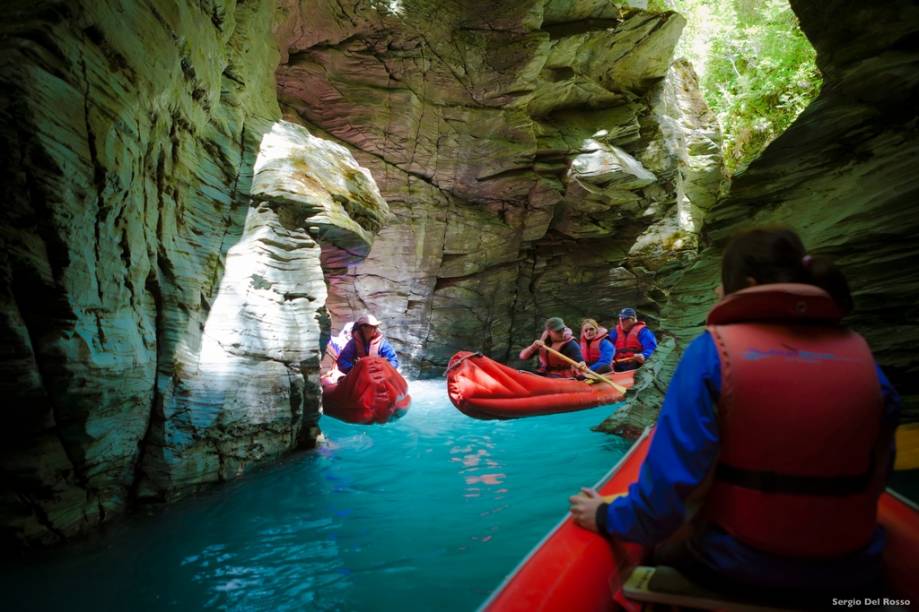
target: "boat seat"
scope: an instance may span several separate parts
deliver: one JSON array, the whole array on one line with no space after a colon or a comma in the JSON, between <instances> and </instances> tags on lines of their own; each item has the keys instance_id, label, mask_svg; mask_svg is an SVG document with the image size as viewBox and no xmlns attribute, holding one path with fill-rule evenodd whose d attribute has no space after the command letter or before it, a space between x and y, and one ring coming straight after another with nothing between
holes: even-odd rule
<instances>
[{"instance_id":1,"label":"boat seat","mask_svg":"<svg viewBox=\"0 0 919 612\"><path fill-rule=\"evenodd\" d=\"M789 610L793 608L778 608L737 599L730 595L713 591L702 587L692 582L675 569L667 566L637 566L622 587L624 595L629 599L646 603L654 603L730 612L775 612Z\"/></svg>"}]
</instances>

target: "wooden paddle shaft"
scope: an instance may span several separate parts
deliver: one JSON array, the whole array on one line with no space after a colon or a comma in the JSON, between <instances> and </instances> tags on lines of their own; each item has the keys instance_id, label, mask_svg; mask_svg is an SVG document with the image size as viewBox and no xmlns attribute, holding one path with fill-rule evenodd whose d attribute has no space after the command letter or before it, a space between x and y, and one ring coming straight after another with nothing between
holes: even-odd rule
<instances>
[{"instance_id":1,"label":"wooden paddle shaft","mask_svg":"<svg viewBox=\"0 0 919 612\"><path fill-rule=\"evenodd\" d=\"M587 376L606 383L614 387L618 391L624 395L627 391L625 388L609 379L588 369L584 372ZM580 364L567 356L543 343L543 348L560 358L571 365L576 367L579 369Z\"/></svg>"}]
</instances>

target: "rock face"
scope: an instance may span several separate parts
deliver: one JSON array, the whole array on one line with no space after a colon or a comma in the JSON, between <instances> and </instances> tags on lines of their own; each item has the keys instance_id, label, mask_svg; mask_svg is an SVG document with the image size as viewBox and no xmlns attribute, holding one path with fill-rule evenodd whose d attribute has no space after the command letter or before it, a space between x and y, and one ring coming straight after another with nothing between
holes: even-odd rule
<instances>
[{"instance_id":1,"label":"rock face","mask_svg":"<svg viewBox=\"0 0 919 612\"><path fill-rule=\"evenodd\" d=\"M376 314L412 372L439 376L452 353L461 348L480 350L506 361L536 335L544 317L559 314L575 326L582 315L607 320L623 305L636 306L654 322L657 302L666 296L675 271L686 265L696 252L702 216L714 200L721 177L718 129L698 94L691 68L672 62L672 51L684 23L680 15L639 10L640 3L526 1L522 2L435 2L361 3L347 7L333 1L292 3L284 9L287 19L279 30L283 57L278 72L279 96L290 117L347 145L374 177L396 218L380 234L366 260L358 264L326 269L330 311L335 326L368 309Z\"/></svg>"},{"instance_id":2,"label":"rock face","mask_svg":"<svg viewBox=\"0 0 919 612\"><path fill-rule=\"evenodd\" d=\"M675 283L668 302L661 308L661 324L683 343L700 331L720 275L720 254L729 236L747 226L782 223L796 228L812 253L833 257L848 276L857 307L847 322L868 339L880 364L904 399L905 419L919 419L919 360L914 349L919 337L919 310L915 298L919 277L915 237L919 231L919 175L915 170L919 153L919 118L916 111L919 98L919 7L912 3L896 2L867 5L849 1L813 2L791 1L802 28L815 47L825 84L821 94L783 135L773 142L745 173L737 177L727 198L713 206L702 228L711 240L696 263ZM611 418L601 427L612 432L653 421L663 393L659 386L649 385L628 410Z\"/></svg>"},{"instance_id":3,"label":"rock face","mask_svg":"<svg viewBox=\"0 0 919 612\"><path fill-rule=\"evenodd\" d=\"M793 223L815 252L835 256L850 274L858 308L850 323L865 333L915 416L919 398L915 288L919 281L912 238L919 229L916 194L919 9L913 3L792 2L816 48L827 83L819 99L735 183L729 198L714 204L721 178L718 129L700 98L691 68L670 58L683 18L647 9L647 2L532 0L498 2L282 0L279 8L268 2L82 2L17 3L3 27L0 102L7 201L0 214L0 366L6 409L0 436L0 539L4 544L60 541L122 512L131 501L170 499L205 482L227 479L316 436L318 340L326 303L336 325L366 309L377 313L411 371L438 375L454 350L473 347L505 361L532 339L545 316L610 318L622 305L636 306L658 331L671 336L641 376L633 408L605 428L632 431L652 418L681 346L700 329L717 283L719 254L727 237L744 224Z\"/></svg>"},{"instance_id":4,"label":"rock face","mask_svg":"<svg viewBox=\"0 0 919 612\"><path fill-rule=\"evenodd\" d=\"M374 233L385 220L389 210L368 172L357 165L344 147L313 136L301 126L277 121L262 137L254 169L246 220L239 240L228 250L222 279L200 335L186 335L188 357L179 363L182 372L162 385L143 447L144 453L136 493L139 498L165 499L203 482L229 479L242 473L245 467L285 452L296 445L311 445L318 431L314 426L319 416L319 320L326 297L321 260L357 261L366 256Z\"/></svg>"},{"instance_id":5,"label":"rock face","mask_svg":"<svg viewBox=\"0 0 919 612\"><path fill-rule=\"evenodd\" d=\"M370 237L389 212L369 178L340 147L317 140L297 126L273 124L280 117L273 74L279 58L271 36L275 9L270 3L225 4L220 2L136 3L48 2L17 4L4 23L1 101L6 201L0 233L0 365L6 407L0 455L0 538L3 544L53 542L89 528L122 511L133 497L165 499L202 483L231 477L253 462L311 440L309 425L316 416L317 318L324 300L319 241L330 259L350 262L369 251ZM290 154L287 166L271 151L285 146Z\"/></svg>"}]
</instances>

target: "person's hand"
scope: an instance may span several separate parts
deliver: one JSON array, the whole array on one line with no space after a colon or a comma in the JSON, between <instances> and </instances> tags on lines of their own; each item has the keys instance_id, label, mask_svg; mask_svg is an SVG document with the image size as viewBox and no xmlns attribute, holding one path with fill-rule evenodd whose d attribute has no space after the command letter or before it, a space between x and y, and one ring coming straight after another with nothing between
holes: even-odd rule
<instances>
[{"instance_id":1,"label":"person's hand","mask_svg":"<svg viewBox=\"0 0 919 612\"><path fill-rule=\"evenodd\" d=\"M535 340L532 345L537 348L541 348L545 347L545 346L544 342L541 339Z\"/></svg>"},{"instance_id":2,"label":"person's hand","mask_svg":"<svg viewBox=\"0 0 919 612\"><path fill-rule=\"evenodd\" d=\"M642 364L645 362L645 358L643 354L639 353L636 353L633 357L634 361L640 364Z\"/></svg>"},{"instance_id":3,"label":"person's hand","mask_svg":"<svg viewBox=\"0 0 919 612\"><path fill-rule=\"evenodd\" d=\"M596 515L597 509L604 501L602 497L592 488L582 487L580 493L569 498L570 511L576 523L580 526L591 531L598 532L598 528L596 522Z\"/></svg>"},{"instance_id":4,"label":"person's hand","mask_svg":"<svg viewBox=\"0 0 919 612\"><path fill-rule=\"evenodd\" d=\"M577 367L580 371L585 372L588 370L587 364L583 361L582 361L577 364Z\"/></svg>"}]
</instances>

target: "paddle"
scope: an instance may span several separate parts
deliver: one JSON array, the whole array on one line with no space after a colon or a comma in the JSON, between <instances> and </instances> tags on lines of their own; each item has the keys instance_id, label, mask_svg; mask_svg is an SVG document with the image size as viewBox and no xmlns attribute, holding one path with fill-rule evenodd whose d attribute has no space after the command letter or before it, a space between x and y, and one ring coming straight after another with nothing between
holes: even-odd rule
<instances>
[{"instance_id":1,"label":"paddle","mask_svg":"<svg viewBox=\"0 0 919 612\"><path fill-rule=\"evenodd\" d=\"M579 363L542 342L540 342L541 347L568 363L584 373L586 376L608 384L624 395L627 390L620 385L607 378L588 369L581 370Z\"/></svg>"}]
</instances>

